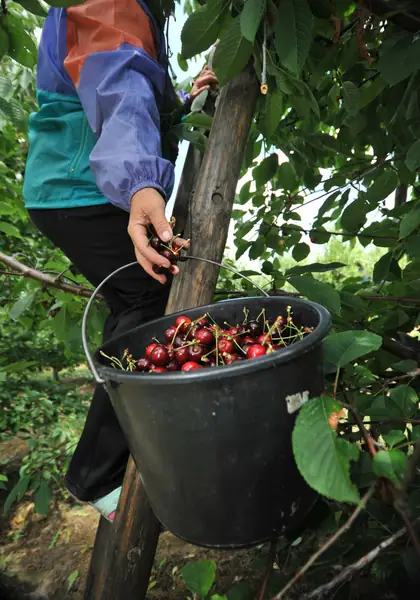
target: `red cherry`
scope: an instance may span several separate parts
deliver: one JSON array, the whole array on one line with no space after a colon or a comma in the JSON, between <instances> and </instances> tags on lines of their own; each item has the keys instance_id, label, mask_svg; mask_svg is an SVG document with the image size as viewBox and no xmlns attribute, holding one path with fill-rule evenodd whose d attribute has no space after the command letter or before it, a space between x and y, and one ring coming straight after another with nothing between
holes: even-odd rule
<instances>
[{"instance_id":1,"label":"red cherry","mask_svg":"<svg viewBox=\"0 0 420 600\"><path fill-rule=\"evenodd\" d=\"M317 243L317 238L315 236L311 236L310 239L311 242L313 243Z\"/></svg>"},{"instance_id":2,"label":"red cherry","mask_svg":"<svg viewBox=\"0 0 420 600\"><path fill-rule=\"evenodd\" d=\"M228 353L228 354L232 353L234 349L234 345L232 341L227 339L220 339L218 343L218 350L223 353Z\"/></svg>"},{"instance_id":3,"label":"red cherry","mask_svg":"<svg viewBox=\"0 0 420 600\"><path fill-rule=\"evenodd\" d=\"M182 347L184 348L180 348L175 351L175 355L177 362L181 364L185 363L189 360L189 356L188 347Z\"/></svg>"},{"instance_id":4,"label":"red cherry","mask_svg":"<svg viewBox=\"0 0 420 600\"><path fill-rule=\"evenodd\" d=\"M233 327L228 330L228 334L232 336L236 336L240 334L240 330L239 327Z\"/></svg>"},{"instance_id":5,"label":"red cherry","mask_svg":"<svg viewBox=\"0 0 420 600\"><path fill-rule=\"evenodd\" d=\"M174 339L175 335L177 332L177 328L174 326L170 326L165 332L164 337L165 335L165 339L169 342L172 342Z\"/></svg>"},{"instance_id":6,"label":"red cherry","mask_svg":"<svg viewBox=\"0 0 420 600\"><path fill-rule=\"evenodd\" d=\"M256 339L255 338L248 335L244 337L243 343L246 344L251 344L251 345L256 343Z\"/></svg>"},{"instance_id":7,"label":"red cherry","mask_svg":"<svg viewBox=\"0 0 420 600\"><path fill-rule=\"evenodd\" d=\"M184 332L187 330L188 326L191 322L191 321L192 320L185 316L180 316L176 318L175 325L178 327L180 332Z\"/></svg>"},{"instance_id":8,"label":"red cherry","mask_svg":"<svg viewBox=\"0 0 420 600\"><path fill-rule=\"evenodd\" d=\"M181 369L181 365L175 360L171 360L168 364L166 368L167 368L167 371L174 372L174 371L178 371Z\"/></svg>"},{"instance_id":9,"label":"red cherry","mask_svg":"<svg viewBox=\"0 0 420 600\"><path fill-rule=\"evenodd\" d=\"M174 340L173 342L173 346L176 348L178 348L184 346L186 342L186 340L185 336L181 335L177 335Z\"/></svg>"},{"instance_id":10,"label":"red cherry","mask_svg":"<svg viewBox=\"0 0 420 600\"><path fill-rule=\"evenodd\" d=\"M188 349L189 359L194 361L199 362L204 355L206 350L202 347L204 346L196 345L192 345L188 347Z\"/></svg>"},{"instance_id":11,"label":"red cherry","mask_svg":"<svg viewBox=\"0 0 420 600\"><path fill-rule=\"evenodd\" d=\"M273 351L277 351L282 349L283 348L285 347L283 346L274 344L271 346Z\"/></svg>"},{"instance_id":12,"label":"red cherry","mask_svg":"<svg viewBox=\"0 0 420 600\"><path fill-rule=\"evenodd\" d=\"M201 328L195 331L195 338L202 344L208 346L214 343L214 336L212 332L207 329Z\"/></svg>"},{"instance_id":13,"label":"red cherry","mask_svg":"<svg viewBox=\"0 0 420 600\"><path fill-rule=\"evenodd\" d=\"M211 356L208 356L206 360L206 365L209 367L215 367L216 365L216 361L215 357Z\"/></svg>"},{"instance_id":14,"label":"red cherry","mask_svg":"<svg viewBox=\"0 0 420 600\"><path fill-rule=\"evenodd\" d=\"M271 342L271 337L266 335L267 334L262 334L257 337L257 344L263 345L272 343Z\"/></svg>"},{"instance_id":15,"label":"red cherry","mask_svg":"<svg viewBox=\"0 0 420 600\"><path fill-rule=\"evenodd\" d=\"M149 372L162 373L167 372L167 368L163 366L157 366L152 364Z\"/></svg>"},{"instance_id":16,"label":"red cherry","mask_svg":"<svg viewBox=\"0 0 420 600\"><path fill-rule=\"evenodd\" d=\"M150 355L150 359L152 363L156 366L164 366L169 363L170 359L168 351L165 347L161 345L157 345L152 351Z\"/></svg>"},{"instance_id":17,"label":"red cherry","mask_svg":"<svg viewBox=\"0 0 420 600\"><path fill-rule=\"evenodd\" d=\"M233 363L236 362L242 358L236 353L231 353L233 354L227 354L223 356L226 365L227 364L228 365Z\"/></svg>"},{"instance_id":18,"label":"red cherry","mask_svg":"<svg viewBox=\"0 0 420 600\"><path fill-rule=\"evenodd\" d=\"M242 346L242 350L246 353L248 352L249 348L251 348L254 344L255 346L255 342L254 340L252 344L250 343L246 343Z\"/></svg>"},{"instance_id":19,"label":"red cherry","mask_svg":"<svg viewBox=\"0 0 420 600\"><path fill-rule=\"evenodd\" d=\"M201 317L197 322L198 326L199 324L201 328L206 327L208 324L208 319L205 317Z\"/></svg>"},{"instance_id":20,"label":"red cherry","mask_svg":"<svg viewBox=\"0 0 420 600\"><path fill-rule=\"evenodd\" d=\"M187 361L189 362L184 363L181 368L181 371L190 371L203 368L203 365L196 363L198 362L191 361Z\"/></svg>"},{"instance_id":21,"label":"red cherry","mask_svg":"<svg viewBox=\"0 0 420 600\"><path fill-rule=\"evenodd\" d=\"M266 348L263 346L259 344L254 344L254 345L250 347L247 351L247 356L249 359L254 358L265 355L266 353Z\"/></svg>"},{"instance_id":22,"label":"red cherry","mask_svg":"<svg viewBox=\"0 0 420 600\"><path fill-rule=\"evenodd\" d=\"M145 352L145 356L149 359L152 352L158 345L157 343L153 343L149 345L148 345Z\"/></svg>"},{"instance_id":23,"label":"red cherry","mask_svg":"<svg viewBox=\"0 0 420 600\"><path fill-rule=\"evenodd\" d=\"M161 244L161 240L156 236L154 236L150 241L150 246L154 249L158 251L160 248Z\"/></svg>"},{"instance_id":24,"label":"red cherry","mask_svg":"<svg viewBox=\"0 0 420 600\"><path fill-rule=\"evenodd\" d=\"M151 361L147 358L145 357L143 357L139 359L136 364L136 370L141 371L143 372L148 370L149 369L151 365Z\"/></svg>"},{"instance_id":25,"label":"red cherry","mask_svg":"<svg viewBox=\"0 0 420 600\"><path fill-rule=\"evenodd\" d=\"M161 256L162 256L166 258L172 264L176 263L178 259L178 255L170 250L168 249L164 249L160 252Z\"/></svg>"},{"instance_id":26,"label":"red cherry","mask_svg":"<svg viewBox=\"0 0 420 600\"><path fill-rule=\"evenodd\" d=\"M197 331L201 328L200 327L199 325L194 325L190 327L186 336L187 340L191 341L194 339L196 331Z\"/></svg>"}]
</instances>

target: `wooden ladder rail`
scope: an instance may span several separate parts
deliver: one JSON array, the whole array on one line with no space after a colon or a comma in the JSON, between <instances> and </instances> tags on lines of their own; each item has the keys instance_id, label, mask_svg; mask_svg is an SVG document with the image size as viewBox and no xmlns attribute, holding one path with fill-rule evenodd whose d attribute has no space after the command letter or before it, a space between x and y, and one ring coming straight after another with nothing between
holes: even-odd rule
<instances>
[{"instance_id":1,"label":"wooden ladder rail","mask_svg":"<svg viewBox=\"0 0 420 600\"><path fill-rule=\"evenodd\" d=\"M190 149L177 197L181 206L173 212L180 218L186 217L184 202L189 202L189 225L193 234L190 254L221 262L225 247L236 189L259 89L258 80L252 67L249 67L222 88L198 178L194 176L199 160L195 150ZM133 460L129 458L120 501L113 525L101 518L96 537L83 600L143 600L146 596L161 528L151 508ZM215 291L219 268L196 260L180 264L180 275L173 281L166 314L211 302Z\"/></svg>"}]
</instances>

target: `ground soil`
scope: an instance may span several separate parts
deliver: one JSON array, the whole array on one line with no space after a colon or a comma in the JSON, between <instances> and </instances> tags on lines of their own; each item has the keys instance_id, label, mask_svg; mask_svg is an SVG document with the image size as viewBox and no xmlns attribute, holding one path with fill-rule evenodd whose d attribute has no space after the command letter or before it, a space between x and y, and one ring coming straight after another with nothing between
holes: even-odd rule
<instances>
[{"instance_id":1,"label":"ground soil","mask_svg":"<svg viewBox=\"0 0 420 600\"><path fill-rule=\"evenodd\" d=\"M8 493L0 490L0 600L82 600L84 587L99 517L91 507L57 496L49 516L43 519L34 513L31 498L26 498L5 517L1 508ZM202 558L214 559L217 563L218 582L217 590L220 594L230 589L234 580L250 579L255 583L262 575L261 571L253 567L255 552L249 551L221 553L200 549L185 543L166 532L161 535L148 596L148 600L183 600L189 596L179 571L185 563ZM7 463L2 472L7 472L9 478L16 474L20 460L26 450L25 442L17 438L0 445L0 464L7 458Z\"/></svg>"}]
</instances>

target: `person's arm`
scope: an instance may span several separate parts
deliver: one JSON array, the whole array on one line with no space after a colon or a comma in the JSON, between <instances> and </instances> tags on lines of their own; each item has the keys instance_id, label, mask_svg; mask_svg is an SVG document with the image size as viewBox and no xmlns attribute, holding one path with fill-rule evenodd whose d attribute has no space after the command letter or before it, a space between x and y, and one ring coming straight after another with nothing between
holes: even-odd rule
<instances>
[{"instance_id":1,"label":"person's arm","mask_svg":"<svg viewBox=\"0 0 420 600\"><path fill-rule=\"evenodd\" d=\"M167 200L172 192L174 180L174 166L161 156L160 122L156 96L164 94L165 71L155 60L157 52L149 19L136 0L87 0L84 4L67 8L68 30L68 52L65 62L65 66L75 85L90 126L97 137L97 142L91 154L91 167L97 184L102 193L116 206L129 211L132 196L140 190L153 187Z\"/></svg>"}]
</instances>

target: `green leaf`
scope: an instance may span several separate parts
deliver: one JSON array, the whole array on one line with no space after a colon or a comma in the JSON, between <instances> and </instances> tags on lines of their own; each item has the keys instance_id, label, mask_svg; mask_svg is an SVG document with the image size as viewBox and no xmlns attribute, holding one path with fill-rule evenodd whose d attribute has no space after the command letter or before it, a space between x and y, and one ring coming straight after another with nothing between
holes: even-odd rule
<instances>
[{"instance_id":1,"label":"green leaf","mask_svg":"<svg viewBox=\"0 0 420 600\"><path fill-rule=\"evenodd\" d=\"M9 316L14 322L20 317L22 313L30 307L34 299L38 292L36 289L35 291L28 293L23 294L10 309Z\"/></svg>"},{"instance_id":2,"label":"green leaf","mask_svg":"<svg viewBox=\"0 0 420 600\"><path fill-rule=\"evenodd\" d=\"M240 21L239 17L233 20L225 32L216 48L213 61L213 66L220 83L222 85L239 73L247 64L252 52L252 45L241 33Z\"/></svg>"},{"instance_id":3,"label":"green leaf","mask_svg":"<svg viewBox=\"0 0 420 600\"><path fill-rule=\"evenodd\" d=\"M46 0L47 4L48 4L53 7L63 8L67 8L72 6L81 4L85 2L87 0Z\"/></svg>"},{"instance_id":4,"label":"green leaf","mask_svg":"<svg viewBox=\"0 0 420 600\"><path fill-rule=\"evenodd\" d=\"M389 479L394 485L398 485L402 480L406 471L408 462L407 455L400 450L394 449L387 451L379 451L373 458L372 468L374 472L377 476Z\"/></svg>"},{"instance_id":5,"label":"green leaf","mask_svg":"<svg viewBox=\"0 0 420 600\"><path fill-rule=\"evenodd\" d=\"M408 373L414 371L418 368L416 361L408 359L404 360L402 360L392 364L391 366L393 370L402 373Z\"/></svg>"},{"instance_id":6,"label":"green leaf","mask_svg":"<svg viewBox=\"0 0 420 600\"><path fill-rule=\"evenodd\" d=\"M251 42L253 42L261 22L265 5L265 0L246 0L245 4L240 16L240 22L242 34L245 38Z\"/></svg>"},{"instance_id":7,"label":"green leaf","mask_svg":"<svg viewBox=\"0 0 420 600\"><path fill-rule=\"evenodd\" d=\"M338 415L343 407L331 397L322 396L309 401L300 409L292 435L293 451L297 466L302 476L311 487L321 494L341 502L359 503L360 499L357 489L350 480L350 461L357 461L359 452L357 446L337 437L335 429L330 425L329 420L331 416Z\"/></svg>"},{"instance_id":8,"label":"green leaf","mask_svg":"<svg viewBox=\"0 0 420 600\"><path fill-rule=\"evenodd\" d=\"M21 238L21 235L17 228L13 225L9 223L2 221L0 221L0 231L14 237Z\"/></svg>"},{"instance_id":9,"label":"green leaf","mask_svg":"<svg viewBox=\"0 0 420 600\"><path fill-rule=\"evenodd\" d=\"M327 284L319 281L308 275L307 275L289 277L289 283L309 299L322 305L333 313L340 314L340 309L341 305L339 293L334 288Z\"/></svg>"},{"instance_id":10,"label":"green leaf","mask_svg":"<svg viewBox=\"0 0 420 600\"><path fill-rule=\"evenodd\" d=\"M9 46L9 37L7 33L4 28L0 26L0 59L8 52Z\"/></svg>"},{"instance_id":11,"label":"green leaf","mask_svg":"<svg viewBox=\"0 0 420 600\"><path fill-rule=\"evenodd\" d=\"M317 219L321 219L324 214L330 211L333 207L337 198L341 193L341 191L339 190L329 195L322 205L318 212L317 217Z\"/></svg>"},{"instance_id":12,"label":"green leaf","mask_svg":"<svg viewBox=\"0 0 420 600\"><path fill-rule=\"evenodd\" d=\"M210 600L228 600L227 596L220 596L219 594L215 594L210 597Z\"/></svg>"},{"instance_id":13,"label":"green leaf","mask_svg":"<svg viewBox=\"0 0 420 600\"><path fill-rule=\"evenodd\" d=\"M23 24L19 19L9 12L6 16L3 17L3 25L9 37L9 47L8 51L10 56L19 63L27 67L32 68L35 66L37 57L37 50L36 45L31 36L26 32Z\"/></svg>"},{"instance_id":14,"label":"green leaf","mask_svg":"<svg viewBox=\"0 0 420 600\"><path fill-rule=\"evenodd\" d=\"M29 12L36 15L41 17L45 17L47 15L47 11L42 7L38 0L16 0L21 6Z\"/></svg>"},{"instance_id":15,"label":"green leaf","mask_svg":"<svg viewBox=\"0 0 420 600\"><path fill-rule=\"evenodd\" d=\"M184 566L181 572L185 583L189 590L201 598L205 598L209 592L215 580L216 570L216 563L211 560L200 560Z\"/></svg>"},{"instance_id":16,"label":"green leaf","mask_svg":"<svg viewBox=\"0 0 420 600\"><path fill-rule=\"evenodd\" d=\"M25 133L27 129L27 115L16 100L12 99L8 101L1 97L0 98L0 111L4 116L6 118L10 120L12 124Z\"/></svg>"},{"instance_id":17,"label":"green leaf","mask_svg":"<svg viewBox=\"0 0 420 600\"><path fill-rule=\"evenodd\" d=\"M182 50L182 54L185 59L191 58L200 53L206 50L216 41L227 6L226 0L219 0L209 5L198 9L189 16L183 27L181 34Z\"/></svg>"},{"instance_id":18,"label":"green leaf","mask_svg":"<svg viewBox=\"0 0 420 600\"><path fill-rule=\"evenodd\" d=\"M295 172L292 166L289 162L285 162L280 164L278 168L276 177L278 185L281 189L286 190L291 192L295 190L299 187L299 183Z\"/></svg>"},{"instance_id":19,"label":"green leaf","mask_svg":"<svg viewBox=\"0 0 420 600\"><path fill-rule=\"evenodd\" d=\"M375 179L373 184L369 188L367 191L367 198L371 204L376 205L382 200L384 200L393 193L398 185L398 176L393 169L384 170L379 177Z\"/></svg>"},{"instance_id":20,"label":"green leaf","mask_svg":"<svg viewBox=\"0 0 420 600\"><path fill-rule=\"evenodd\" d=\"M400 414L404 417L412 415L416 408L419 402L419 398L415 390L407 384L402 384L391 390L389 397L393 405L398 409Z\"/></svg>"},{"instance_id":21,"label":"green leaf","mask_svg":"<svg viewBox=\"0 0 420 600\"><path fill-rule=\"evenodd\" d=\"M310 253L310 248L308 244L302 242L295 245L293 249L292 254L293 259L299 262L305 259Z\"/></svg>"},{"instance_id":22,"label":"green leaf","mask_svg":"<svg viewBox=\"0 0 420 600\"><path fill-rule=\"evenodd\" d=\"M407 78L419 69L420 65L420 39L415 40L412 36L407 34L403 38L398 40L395 44L389 43L383 45L377 67L383 77L390 85L394 85L402 81Z\"/></svg>"},{"instance_id":23,"label":"green leaf","mask_svg":"<svg viewBox=\"0 0 420 600\"><path fill-rule=\"evenodd\" d=\"M391 448L401 442L406 440L406 437L403 431L397 430L392 430L388 433L381 434L384 439L387 445Z\"/></svg>"},{"instance_id":24,"label":"green leaf","mask_svg":"<svg viewBox=\"0 0 420 600\"><path fill-rule=\"evenodd\" d=\"M263 159L260 164L253 169L253 178L255 181L256 187L257 189L263 186L274 177L278 167L278 156L275 152L269 156Z\"/></svg>"},{"instance_id":25,"label":"green leaf","mask_svg":"<svg viewBox=\"0 0 420 600\"><path fill-rule=\"evenodd\" d=\"M3 514L6 515L15 501L16 501L18 493L17 492L17 486L14 486L7 496L3 506Z\"/></svg>"},{"instance_id":26,"label":"green leaf","mask_svg":"<svg viewBox=\"0 0 420 600\"><path fill-rule=\"evenodd\" d=\"M375 264L373 271L373 280L375 284L379 284L385 281L396 279L394 278L401 279L401 270L396 260L391 252L384 254Z\"/></svg>"},{"instance_id":27,"label":"green leaf","mask_svg":"<svg viewBox=\"0 0 420 600\"><path fill-rule=\"evenodd\" d=\"M406 158L405 163L410 170L411 171L417 171L420 167L420 140L415 141L408 150Z\"/></svg>"},{"instance_id":28,"label":"green leaf","mask_svg":"<svg viewBox=\"0 0 420 600\"><path fill-rule=\"evenodd\" d=\"M286 271L286 276L291 275L299 275L305 273L314 273L312 272L320 273L338 269L347 266L343 263L337 262L330 263L314 263L306 265L293 267Z\"/></svg>"},{"instance_id":29,"label":"green leaf","mask_svg":"<svg viewBox=\"0 0 420 600\"><path fill-rule=\"evenodd\" d=\"M75 570L68 576L67 581L67 592L69 592L78 578L79 576L79 571L77 570Z\"/></svg>"},{"instance_id":30,"label":"green leaf","mask_svg":"<svg viewBox=\"0 0 420 600\"><path fill-rule=\"evenodd\" d=\"M350 117L355 116L359 112L360 106L360 92L357 86L353 82L349 81L345 81L342 86L343 103L346 110Z\"/></svg>"},{"instance_id":31,"label":"green leaf","mask_svg":"<svg viewBox=\"0 0 420 600\"><path fill-rule=\"evenodd\" d=\"M267 106L263 116L262 123L262 130L266 138L270 138L276 130L284 111L283 102L283 94L277 91L274 91L267 96Z\"/></svg>"},{"instance_id":32,"label":"green leaf","mask_svg":"<svg viewBox=\"0 0 420 600\"><path fill-rule=\"evenodd\" d=\"M182 54L178 53L177 58L178 65L182 71L187 72L188 70L188 65L187 61L183 56Z\"/></svg>"},{"instance_id":33,"label":"green leaf","mask_svg":"<svg viewBox=\"0 0 420 600\"><path fill-rule=\"evenodd\" d=\"M359 197L354 201L346 207L342 214L340 219L341 225L344 231L349 232L355 232L359 230L364 224L366 220L366 211L364 210L366 207L366 202L363 197Z\"/></svg>"},{"instance_id":34,"label":"green leaf","mask_svg":"<svg viewBox=\"0 0 420 600\"><path fill-rule=\"evenodd\" d=\"M52 494L48 483L44 478L35 492L34 496L35 510L39 515L45 516L48 514L49 508L50 503L52 499Z\"/></svg>"},{"instance_id":35,"label":"green leaf","mask_svg":"<svg viewBox=\"0 0 420 600\"><path fill-rule=\"evenodd\" d=\"M278 14L274 29L275 29L275 45L282 64L296 75L299 75L306 61L312 42L312 27L313 19L311 10L308 4L307 0L282 0L279 5Z\"/></svg>"},{"instance_id":36,"label":"green leaf","mask_svg":"<svg viewBox=\"0 0 420 600\"><path fill-rule=\"evenodd\" d=\"M248 583L241 581L242 582L235 583L232 587L228 593L228 600L254 600L254 597L252 593Z\"/></svg>"},{"instance_id":37,"label":"green leaf","mask_svg":"<svg viewBox=\"0 0 420 600\"><path fill-rule=\"evenodd\" d=\"M184 124L190 125L194 127L198 127L208 129L210 129L212 125L212 116L202 113L195 112L187 115L183 121Z\"/></svg>"},{"instance_id":38,"label":"green leaf","mask_svg":"<svg viewBox=\"0 0 420 600\"><path fill-rule=\"evenodd\" d=\"M327 337L323 344L324 359L328 362L340 368L349 363L371 352L379 349L382 344L382 338L376 334L366 331L359 331L346 331L332 334Z\"/></svg>"},{"instance_id":39,"label":"green leaf","mask_svg":"<svg viewBox=\"0 0 420 600\"><path fill-rule=\"evenodd\" d=\"M412 209L409 213L404 216L400 223L399 236L401 238L407 237L420 226L420 203Z\"/></svg>"}]
</instances>

